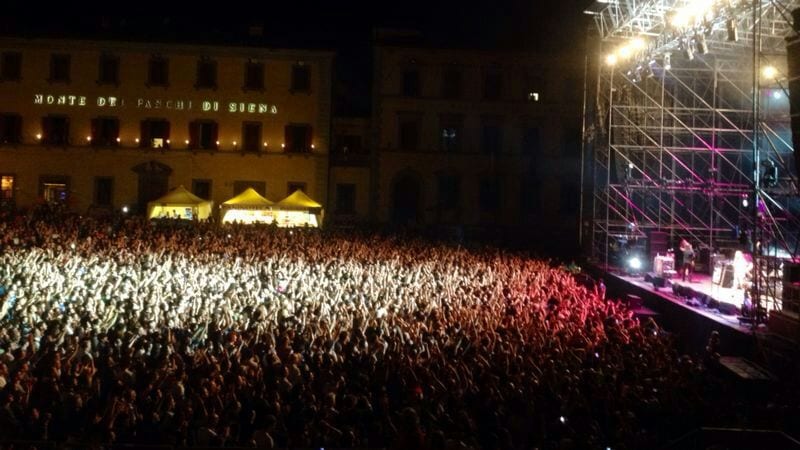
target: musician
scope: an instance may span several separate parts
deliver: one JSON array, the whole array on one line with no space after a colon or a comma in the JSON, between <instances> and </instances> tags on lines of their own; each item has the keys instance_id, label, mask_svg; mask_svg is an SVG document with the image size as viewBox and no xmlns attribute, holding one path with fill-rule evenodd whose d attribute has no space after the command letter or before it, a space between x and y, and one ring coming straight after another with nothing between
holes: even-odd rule
<instances>
[{"instance_id":1,"label":"musician","mask_svg":"<svg viewBox=\"0 0 800 450\"><path fill-rule=\"evenodd\" d=\"M694 272L695 258L695 254L692 246L686 239L682 239L679 246L682 256L681 273L682 281L692 282L692 273Z\"/></svg>"}]
</instances>

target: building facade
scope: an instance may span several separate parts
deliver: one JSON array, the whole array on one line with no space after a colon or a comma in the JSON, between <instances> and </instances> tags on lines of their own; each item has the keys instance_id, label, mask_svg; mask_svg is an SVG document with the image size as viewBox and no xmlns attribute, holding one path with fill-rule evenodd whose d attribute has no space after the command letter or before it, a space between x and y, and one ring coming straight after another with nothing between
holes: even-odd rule
<instances>
[{"instance_id":1,"label":"building facade","mask_svg":"<svg viewBox=\"0 0 800 450\"><path fill-rule=\"evenodd\" d=\"M322 204L327 203L330 133L332 52L218 46L98 41L1 38L0 45L0 152L1 202L25 208L44 201L60 202L77 212L127 207L141 209L149 202L181 184L199 196L219 204L249 187L277 202L299 187Z\"/></svg>"},{"instance_id":2,"label":"building facade","mask_svg":"<svg viewBox=\"0 0 800 450\"><path fill-rule=\"evenodd\" d=\"M467 232L513 232L528 239L537 235L548 239L557 236L576 241L580 178L581 67L572 60L524 52L507 52L468 50L448 50L379 44L374 48L372 128L375 159L372 169L371 212L378 221L407 225L457 227Z\"/></svg>"}]
</instances>

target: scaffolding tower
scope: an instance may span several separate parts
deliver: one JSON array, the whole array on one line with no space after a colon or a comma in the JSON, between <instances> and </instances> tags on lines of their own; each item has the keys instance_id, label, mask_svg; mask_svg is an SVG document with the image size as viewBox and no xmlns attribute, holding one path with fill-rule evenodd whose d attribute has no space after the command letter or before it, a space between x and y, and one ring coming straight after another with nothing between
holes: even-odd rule
<instances>
[{"instance_id":1,"label":"scaffolding tower","mask_svg":"<svg viewBox=\"0 0 800 450\"><path fill-rule=\"evenodd\" d=\"M597 74L587 84L584 130L584 184L589 190L582 203L582 235L593 260L608 266L624 266L622 249L646 240L653 231L666 233L672 247L685 238L701 253L711 255L723 248L748 248L753 257L753 283L750 293L761 320L768 309L780 309L780 267L782 258L797 253L800 213L786 79L786 39L794 33L790 13L800 5L800 1L752 0L599 0L585 12L593 16L595 53L587 58L587 73ZM705 8L687 20L679 16L694 8Z\"/></svg>"}]
</instances>

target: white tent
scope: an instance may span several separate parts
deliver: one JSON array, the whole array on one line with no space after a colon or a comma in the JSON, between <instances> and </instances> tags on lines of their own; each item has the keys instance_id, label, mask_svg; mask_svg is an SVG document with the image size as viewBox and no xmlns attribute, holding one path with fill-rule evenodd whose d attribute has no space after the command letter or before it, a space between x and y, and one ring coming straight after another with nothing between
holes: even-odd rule
<instances>
[{"instance_id":1,"label":"white tent","mask_svg":"<svg viewBox=\"0 0 800 450\"><path fill-rule=\"evenodd\" d=\"M160 198L148 203L148 219L165 218L172 218L190 220L206 220L210 216L213 205L213 201L205 200L193 194L187 190L181 185Z\"/></svg>"},{"instance_id":2,"label":"white tent","mask_svg":"<svg viewBox=\"0 0 800 450\"><path fill-rule=\"evenodd\" d=\"M222 223L272 223L275 219L275 212L273 208L274 203L260 195L260 194L251 187L236 196L222 203L221 207L222 209L221 219Z\"/></svg>"}]
</instances>

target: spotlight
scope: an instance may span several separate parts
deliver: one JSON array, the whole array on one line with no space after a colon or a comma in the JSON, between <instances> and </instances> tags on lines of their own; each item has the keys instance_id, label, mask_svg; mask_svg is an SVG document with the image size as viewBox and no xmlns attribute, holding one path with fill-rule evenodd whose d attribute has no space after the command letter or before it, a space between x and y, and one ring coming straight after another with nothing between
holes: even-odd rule
<instances>
[{"instance_id":1,"label":"spotlight","mask_svg":"<svg viewBox=\"0 0 800 450\"><path fill-rule=\"evenodd\" d=\"M655 64L655 60L651 60L645 67L645 73L647 78L653 78L655 74L653 70L652 65Z\"/></svg>"},{"instance_id":2,"label":"spotlight","mask_svg":"<svg viewBox=\"0 0 800 450\"><path fill-rule=\"evenodd\" d=\"M726 22L727 36L727 40L730 42L734 42L738 41L738 33L737 22L735 18L731 18Z\"/></svg>"},{"instance_id":3,"label":"spotlight","mask_svg":"<svg viewBox=\"0 0 800 450\"><path fill-rule=\"evenodd\" d=\"M764 187L775 187L778 183L779 175L778 166L771 160L766 160L761 163L763 168L761 176L763 183Z\"/></svg>"},{"instance_id":4,"label":"spotlight","mask_svg":"<svg viewBox=\"0 0 800 450\"><path fill-rule=\"evenodd\" d=\"M694 39L697 53L702 55L708 53L708 47L705 36L702 34L697 34Z\"/></svg>"},{"instance_id":5,"label":"spotlight","mask_svg":"<svg viewBox=\"0 0 800 450\"><path fill-rule=\"evenodd\" d=\"M630 268L634 271L639 271L642 267L642 263L641 259L637 256L633 256L628 260L628 264Z\"/></svg>"},{"instance_id":6,"label":"spotlight","mask_svg":"<svg viewBox=\"0 0 800 450\"><path fill-rule=\"evenodd\" d=\"M683 53L686 59L690 61L694 60L694 54L691 47L690 42L687 40L681 42L681 47L684 53Z\"/></svg>"},{"instance_id":7,"label":"spotlight","mask_svg":"<svg viewBox=\"0 0 800 450\"><path fill-rule=\"evenodd\" d=\"M769 79L773 79L776 77L777 73L777 69L773 66L766 66L762 68L762 72L761 72L763 77Z\"/></svg>"},{"instance_id":8,"label":"spotlight","mask_svg":"<svg viewBox=\"0 0 800 450\"><path fill-rule=\"evenodd\" d=\"M781 92L777 90L775 90L774 92L773 90L772 97L775 99L780 99L782 96Z\"/></svg>"},{"instance_id":9,"label":"spotlight","mask_svg":"<svg viewBox=\"0 0 800 450\"><path fill-rule=\"evenodd\" d=\"M745 195L742 200L742 206L746 208L749 206L749 201L747 197Z\"/></svg>"},{"instance_id":10,"label":"spotlight","mask_svg":"<svg viewBox=\"0 0 800 450\"><path fill-rule=\"evenodd\" d=\"M663 69L667 71L672 69L671 68L671 54L669 53L665 53L663 57Z\"/></svg>"}]
</instances>

